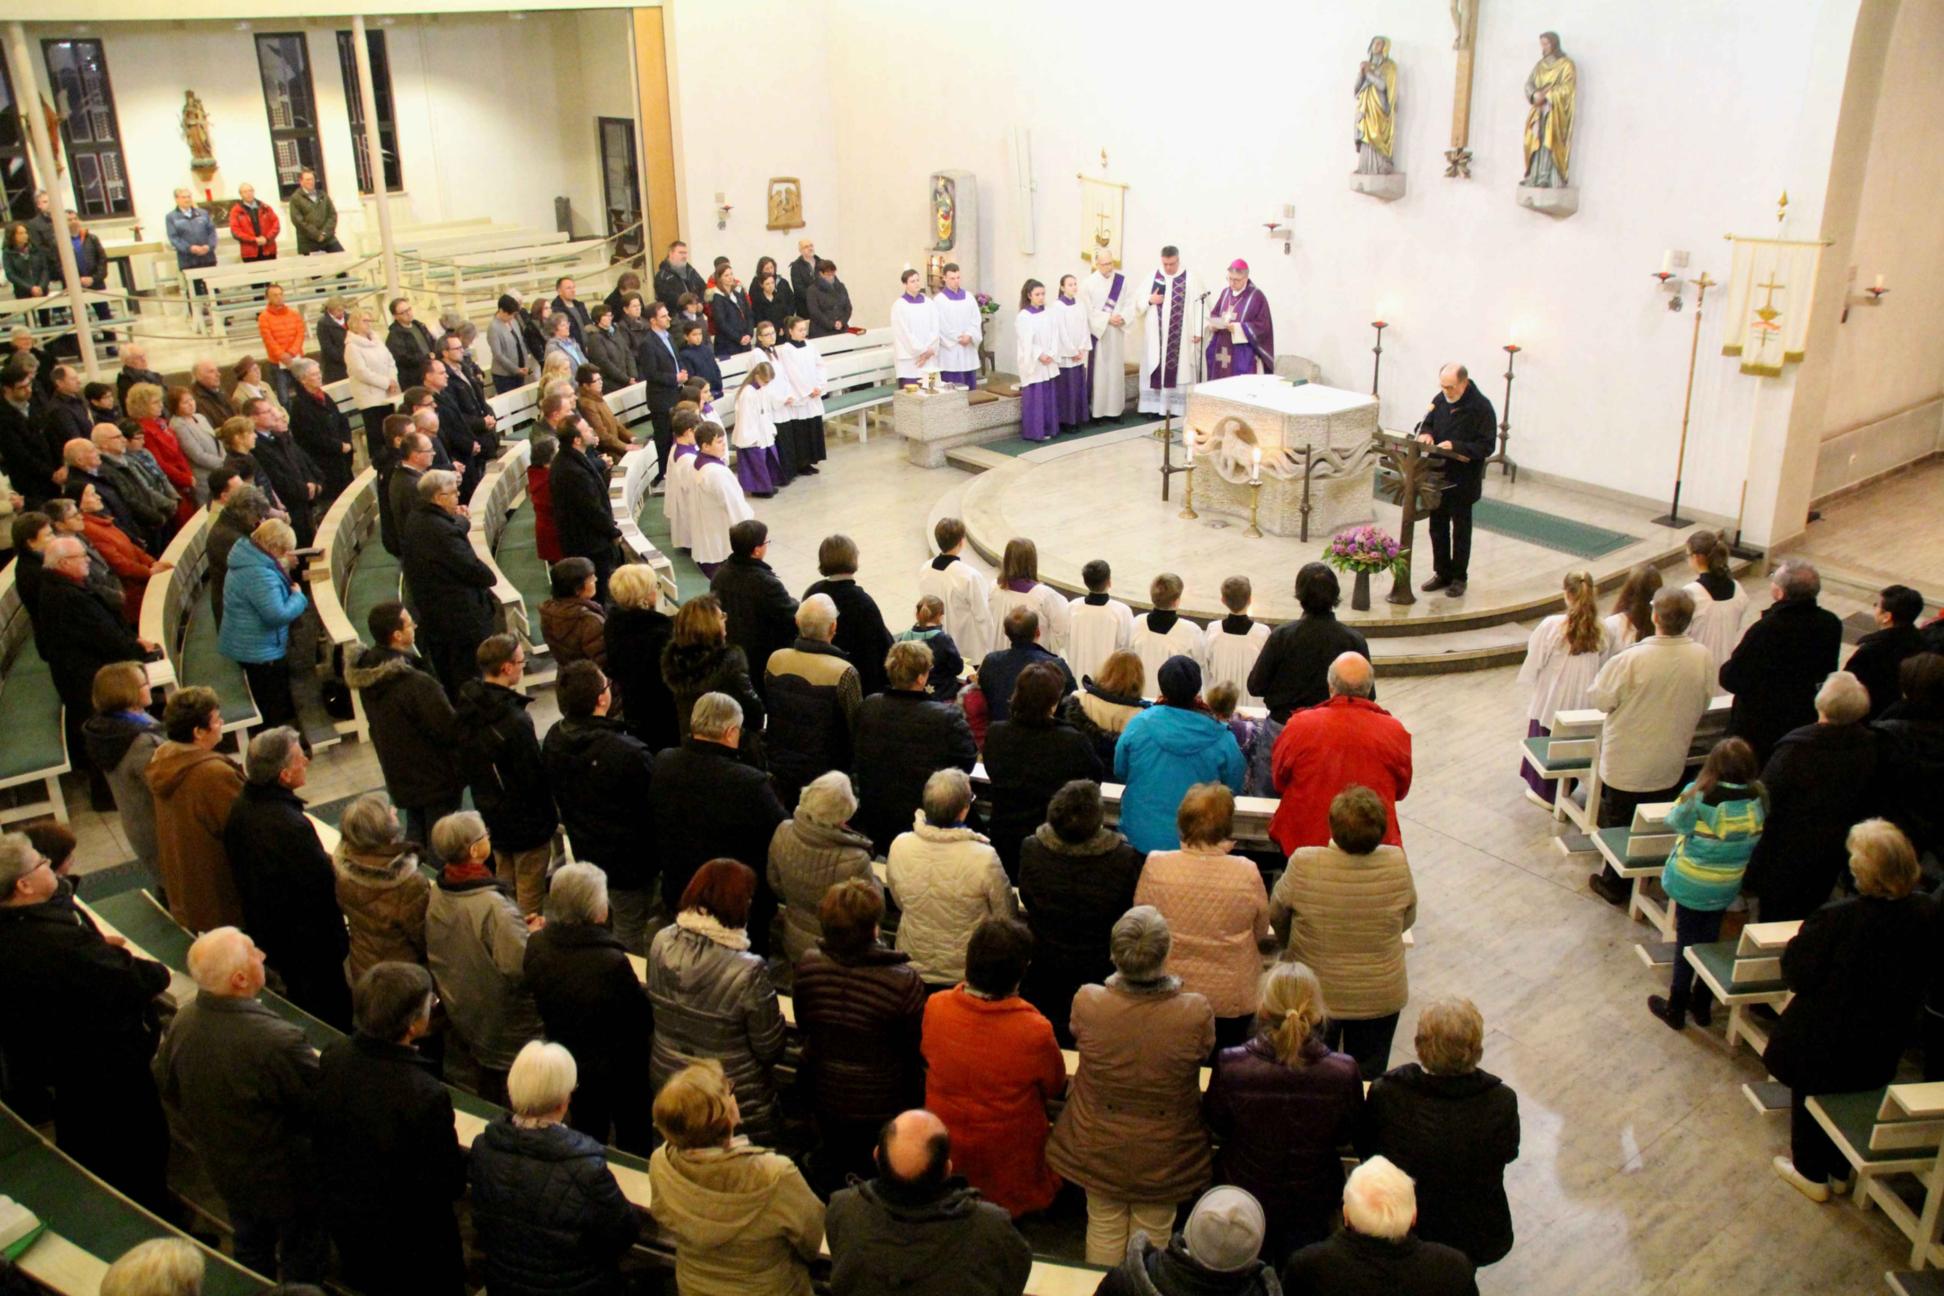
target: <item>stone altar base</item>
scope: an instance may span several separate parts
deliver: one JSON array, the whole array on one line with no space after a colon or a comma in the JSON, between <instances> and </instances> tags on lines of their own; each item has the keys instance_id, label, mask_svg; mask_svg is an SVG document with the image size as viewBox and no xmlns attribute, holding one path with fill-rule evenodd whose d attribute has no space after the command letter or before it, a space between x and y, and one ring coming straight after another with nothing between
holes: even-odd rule
<instances>
[{"instance_id":1,"label":"stone altar base","mask_svg":"<svg viewBox=\"0 0 1944 1296\"><path fill-rule=\"evenodd\" d=\"M1250 513L1252 451L1261 451L1261 487L1256 524L1267 535L1301 538L1305 532L1303 466L1290 452L1310 451L1308 536L1312 541L1373 519L1372 483L1376 466L1377 402L1370 396L1311 383L1295 386L1277 376L1256 374L1205 382L1188 394L1186 422L1196 435L1196 511L1236 519L1246 527Z\"/></svg>"},{"instance_id":2,"label":"stone altar base","mask_svg":"<svg viewBox=\"0 0 1944 1296\"><path fill-rule=\"evenodd\" d=\"M1307 540L1320 541L1347 527L1372 521L1375 514L1369 476L1319 478L1312 481ZM1258 503L1257 524L1265 534L1300 539L1304 538L1301 480L1264 479ZM1231 482L1218 474L1200 469L1199 460L1194 483L1194 505L1198 513L1233 518L1245 528L1250 516L1251 487L1245 482Z\"/></svg>"},{"instance_id":3,"label":"stone altar base","mask_svg":"<svg viewBox=\"0 0 1944 1296\"><path fill-rule=\"evenodd\" d=\"M906 458L913 465L931 468L945 467L948 452L962 446L984 444L1018 436L1021 423L1020 400L981 392L977 401L970 399L975 394L961 388L943 388L937 391L901 390L893 399L893 430L906 440Z\"/></svg>"}]
</instances>

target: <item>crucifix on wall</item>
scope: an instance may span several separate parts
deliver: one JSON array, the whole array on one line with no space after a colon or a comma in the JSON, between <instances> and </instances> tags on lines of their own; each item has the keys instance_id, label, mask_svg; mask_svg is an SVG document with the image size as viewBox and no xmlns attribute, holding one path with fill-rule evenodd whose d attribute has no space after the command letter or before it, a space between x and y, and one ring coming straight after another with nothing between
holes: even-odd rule
<instances>
[{"instance_id":1,"label":"crucifix on wall","mask_svg":"<svg viewBox=\"0 0 1944 1296\"><path fill-rule=\"evenodd\" d=\"M1454 103L1450 147L1446 152L1448 178L1470 178L1471 151L1469 147L1469 124L1471 109L1473 72L1479 0L1451 0L1451 14L1456 32L1454 48L1457 52Z\"/></svg>"}]
</instances>

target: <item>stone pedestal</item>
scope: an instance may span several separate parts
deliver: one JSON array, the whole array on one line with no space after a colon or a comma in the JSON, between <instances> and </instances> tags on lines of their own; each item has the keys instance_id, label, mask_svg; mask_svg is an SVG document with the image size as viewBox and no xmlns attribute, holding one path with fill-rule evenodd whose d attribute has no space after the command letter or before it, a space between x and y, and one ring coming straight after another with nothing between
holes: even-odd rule
<instances>
[{"instance_id":1,"label":"stone pedestal","mask_svg":"<svg viewBox=\"0 0 1944 1296\"><path fill-rule=\"evenodd\" d=\"M1312 383L1296 387L1273 375L1250 375L1202 384L1188 395L1186 421L1196 438L1196 510L1248 522L1252 490L1248 483L1254 464L1253 450L1262 452L1257 522L1264 533L1298 538L1303 532L1304 477L1300 451L1310 450L1308 537L1312 541L1374 518L1373 482L1376 466L1377 401L1367 394L1344 391Z\"/></svg>"},{"instance_id":2,"label":"stone pedestal","mask_svg":"<svg viewBox=\"0 0 1944 1296\"><path fill-rule=\"evenodd\" d=\"M954 387L936 391L902 390L893 399L893 430L907 441L907 460L920 467L945 467L949 451L964 445L983 444L1017 436L1021 425L1020 400L1001 396L973 402L969 391Z\"/></svg>"},{"instance_id":3,"label":"stone pedestal","mask_svg":"<svg viewBox=\"0 0 1944 1296\"><path fill-rule=\"evenodd\" d=\"M1406 175L1400 171L1387 174L1352 173L1350 177L1350 190L1388 202L1402 198L1406 192Z\"/></svg>"},{"instance_id":4,"label":"stone pedestal","mask_svg":"<svg viewBox=\"0 0 1944 1296\"><path fill-rule=\"evenodd\" d=\"M1545 188L1521 186L1515 190L1518 206L1558 219L1569 217L1576 213L1578 205L1578 192L1576 188Z\"/></svg>"}]
</instances>

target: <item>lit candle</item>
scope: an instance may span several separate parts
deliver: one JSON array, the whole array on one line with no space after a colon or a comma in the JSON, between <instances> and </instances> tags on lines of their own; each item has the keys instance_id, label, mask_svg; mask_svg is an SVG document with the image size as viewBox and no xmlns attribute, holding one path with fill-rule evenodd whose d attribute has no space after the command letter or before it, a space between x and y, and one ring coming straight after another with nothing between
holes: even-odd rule
<instances>
[{"instance_id":1,"label":"lit candle","mask_svg":"<svg viewBox=\"0 0 1944 1296\"><path fill-rule=\"evenodd\" d=\"M1874 281L1874 288L1880 291L1884 289L1885 277L1883 274L1876 274Z\"/></svg>"},{"instance_id":2,"label":"lit candle","mask_svg":"<svg viewBox=\"0 0 1944 1296\"><path fill-rule=\"evenodd\" d=\"M1671 272L1673 268L1673 254L1672 250L1665 250L1663 256L1663 260L1661 264L1660 273L1667 274Z\"/></svg>"},{"instance_id":3,"label":"lit candle","mask_svg":"<svg viewBox=\"0 0 1944 1296\"><path fill-rule=\"evenodd\" d=\"M1187 461L1191 466L1194 459L1196 434L1192 427L1184 427L1183 442L1186 451Z\"/></svg>"},{"instance_id":4,"label":"lit candle","mask_svg":"<svg viewBox=\"0 0 1944 1296\"><path fill-rule=\"evenodd\" d=\"M1260 448L1256 447L1251 450L1252 464L1250 480L1252 484L1260 479L1260 466L1262 455Z\"/></svg>"}]
</instances>

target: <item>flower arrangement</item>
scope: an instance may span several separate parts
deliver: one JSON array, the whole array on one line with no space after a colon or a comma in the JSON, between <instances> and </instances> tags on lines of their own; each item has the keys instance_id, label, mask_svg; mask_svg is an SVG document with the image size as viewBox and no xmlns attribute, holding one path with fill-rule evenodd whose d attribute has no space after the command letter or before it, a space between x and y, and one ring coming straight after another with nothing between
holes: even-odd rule
<instances>
[{"instance_id":1,"label":"flower arrangement","mask_svg":"<svg viewBox=\"0 0 1944 1296\"><path fill-rule=\"evenodd\" d=\"M1324 560L1337 569L1363 575L1372 575L1391 570L1401 578L1407 575L1400 542L1376 525L1364 525L1343 530L1333 535L1324 552Z\"/></svg>"},{"instance_id":2,"label":"flower arrangement","mask_svg":"<svg viewBox=\"0 0 1944 1296\"><path fill-rule=\"evenodd\" d=\"M991 295L984 292L977 292L974 299L982 316L990 316L998 313L1001 308L999 303Z\"/></svg>"}]
</instances>

